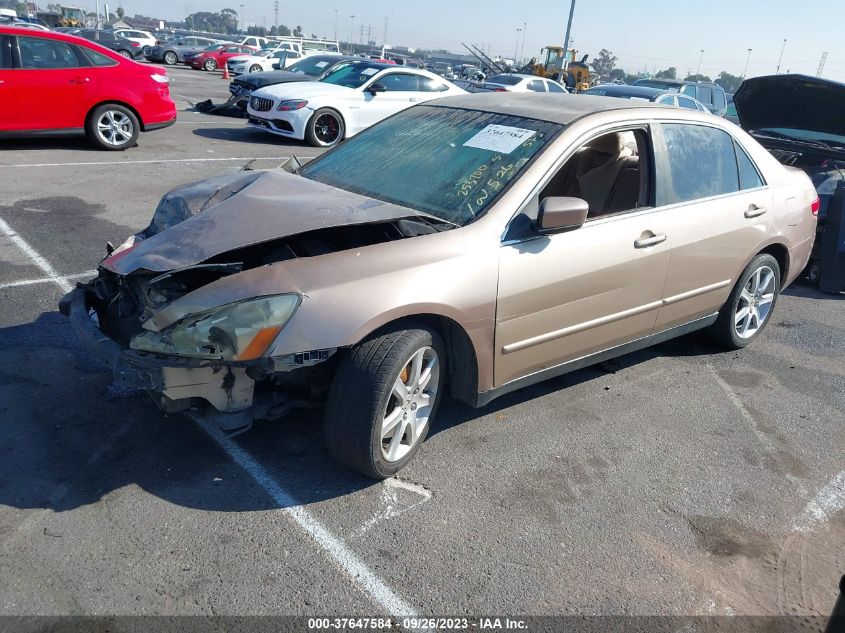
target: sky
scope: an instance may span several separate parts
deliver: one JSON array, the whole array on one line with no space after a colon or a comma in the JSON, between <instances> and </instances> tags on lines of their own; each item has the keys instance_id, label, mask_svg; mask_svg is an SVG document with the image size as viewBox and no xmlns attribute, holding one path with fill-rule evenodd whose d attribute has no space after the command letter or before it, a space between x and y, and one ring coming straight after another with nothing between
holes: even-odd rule
<instances>
[{"instance_id":1,"label":"sky","mask_svg":"<svg viewBox=\"0 0 845 633\"><path fill-rule=\"evenodd\" d=\"M571 38L579 53L594 56L605 47L618 57L617 66L630 71L653 71L675 65L680 76L701 69L701 73L714 77L723 70L741 76L748 60L748 76L775 74L783 43L787 39L780 70L816 75L822 53L828 53L822 77L845 82L845 38L840 33L845 20L845 3L841 0L704 0L577 0ZM354 27L354 42L360 38L360 26L371 27L372 39L382 43L387 19L387 43L422 48L443 48L455 52L464 52L461 42L471 43L511 59L517 47L528 57L538 56L543 45L562 45L571 0L521 2L494 0L430 0L407 2L392 0L297 0L279 0L279 22L290 27L301 25L306 33L347 40ZM128 15L143 14L163 19L181 20L188 13L234 8L248 24L273 25L273 0L110 0L109 7L112 12L121 4ZM75 4L93 9L96 0L77 0ZM524 27L525 37L516 30Z\"/></svg>"}]
</instances>

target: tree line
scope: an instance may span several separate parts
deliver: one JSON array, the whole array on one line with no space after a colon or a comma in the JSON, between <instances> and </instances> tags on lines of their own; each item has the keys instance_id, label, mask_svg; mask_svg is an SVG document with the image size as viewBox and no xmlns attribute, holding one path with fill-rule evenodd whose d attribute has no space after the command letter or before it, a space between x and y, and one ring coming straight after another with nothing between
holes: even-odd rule
<instances>
[{"instance_id":1,"label":"tree line","mask_svg":"<svg viewBox=\"0 0 845 633\"><path fill-rule=\"evenodd\" d=\"M625 70L616 67L617 57L610 51L602 48L597 57L593 60L591 65L599 75L608 77L612 80L622 80L629 84L641 78L637 75L629 74ZM722 86L727 93L735 92L744 79L740 76L734 75L723 70L715 79L715 82ZM675 66L658 71L653 77L660 79L681 79ZM697 73L686 76L683 80L709 82L714 81L709 76Z\"/></svg>"},{"instance_id":2,"label":"tree line","mask_svg":"<svg viewBox=\"0 0 845 633\"><path fill-rule=\"evenodd\" d=\"M205 11L196 12L186 16L184 23L192 30L230 34L240 33L238 13L234 9L226 8L217 13ZM269 28L253 25L246 29L246 34L261 36L291 36L300 37L304 35L302 27L298 26L292 29L284 25L274 25Z\"/></svg>"}]
</instances>

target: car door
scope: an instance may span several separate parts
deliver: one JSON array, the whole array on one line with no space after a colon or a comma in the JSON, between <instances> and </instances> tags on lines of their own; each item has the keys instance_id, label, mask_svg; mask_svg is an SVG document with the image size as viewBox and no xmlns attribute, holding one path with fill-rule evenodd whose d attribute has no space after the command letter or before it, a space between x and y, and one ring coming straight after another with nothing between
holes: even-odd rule
<instances>
[{"instance_id":1,"label":"car door","mask_svg":"<svg viewBox=\"0 0 845 633\"><path fill-rule=\"evenodd\" d=\"M585 224L574 230L541 237L514 238L507 233L501 247L495 340L494 385L500 386L530 374L584 358L652 334L660 304L669 260L664 218L652 205L654 186L650 165L652 148L649 131L646 127L636 131L639 157L636 202L630 208L607 214L595 213L592 209ZM526 215L535 218L540 199L546 195L572 195L556 183L566 180L567 171L579 170L592 137L545 185L538 197L532 201Z\"/></svg>"},{"instance_id":2,"label":"car door","mask_svg":"<svg viewBox=\"0 0 845 633\"><path fill-rule=\"evenodd\" d=\"M0 35L0 130L13 130L17 128L19 120L18 112L20 105L20 91L17 87L15 77L21 72L12 68L12 38L7 35Z\"/></svg>"},{"instance_id":3,"label":"car door","mask_svg":"<svg viewBox=\"0 0 845 633\"><path fill-rule=\"evenodd\" d=\"M19 53L20 67L14 71L14 87L19 95L25 95L28 104L45 104L34 107L20 108L17 129L25 130L48 129L83 129L88 111L95 101L97 90L96 73L76 46L63 41L45 37L18 36L16 40Z\"/></svg>"},{"instance_id":4,"label":"car door","mask_svg":"<svg viewBox=\"0 0 845 633\"><path fill-rule=\"evenodd\" d=\"M362 92L364 103L359 112L359 120L361 129L368 127L396 113L430 97L430 93L423 93L420 88L420 77L414 74L391 71L375 76L374 80L365 85ZM368 89L374 84L379 84L384 87L384 91L373 94Z\"/></svg>"},{"instance_id":5,"label":"car door","mask_svg":"<svg viewBox=\"0 0 845 633\"><path fill-rule=\"evenodd\" d=\"M661 310L655 328L662 330L717 312L723 304L748 258L755 253L771 225L773 196L753 162L728 132L718 127L695 123L664 123L659 127L658 142L663 148L656 162L658 182L658 203L668 215L667 231L670 247L670 263ZM741 179L738 164L743 167Z\"/></svg>"}]
</instances>

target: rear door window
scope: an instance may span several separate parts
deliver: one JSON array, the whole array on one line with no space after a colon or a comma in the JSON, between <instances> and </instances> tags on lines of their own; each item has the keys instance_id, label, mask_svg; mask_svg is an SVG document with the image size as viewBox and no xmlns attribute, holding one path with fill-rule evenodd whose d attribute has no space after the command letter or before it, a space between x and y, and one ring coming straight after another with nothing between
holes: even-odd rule
<instances>
[{"instance_id":1,"label":"rear door window","mask_svg":"<svg viewBox=\"0 0 845 633\"><path fill-rule=\"evenodd\" d=\"M401 73L391 73L381 77L378 82L385 86L386 90L390 92L407 92L411 91L415 92L420 91L419 80L419 76Z\"/></svg>"},{"instance_id":2,"label":"rear door window","mask_svg":"<svg viewBox=\"0 0 845 633\"><path fill-rule=\"evenodd\" d=\"M725 131L708 126L684 124L663 124L662 129L666 147L664 169L668 169L668 173L663 176L664 188L662 204L670 204L686 202L739 191L739 180L734 142L731 136Z\"/></svg>"},{"instance_id":3,"label":"rear door window","mask_svg":"<svg viewBox=\"0 0 845 633\"><path fill-rule=\"evenodd\" d=\"M21 60L21 67L25 69L58 69L77 68L82 65L73 47L67 43L51 39L31 37L18 37Z\"/></svg>"},{"instance_id":4,"label":"rear door window","mask_svg":"<svg viewBox=\"0 0 845 633\"><path fill-rule=\"evenodd\" d=\"M705 86L701 85L703 86L698 86L698 95L697 99L702 103L709 106L713 106L713 101L712 90L709 86Z\"/></svg>"},{"instance_id":5,"label":"rear door window","mask_svg":"<svg viewBox=\"0 0 845 633\"><path fill-rule=\"evenodd\" d=\"M548 81L546 82L548 89L548 91L552 93L562 93L566 92L560 85L552 81Z\"/></svg>"},{"instance_id":6,"label":"rear door window","mask_svg":"<svg viewBox=\"0 0 845 633\"><path fill-rule=\"evenodd\" d=\"M713 99L712 103L714 108L720 111L726 110L727 105L726 100L726 96L723 90L717 89L713 89Z\"/></svg>"},{"instance_id":7,"label":"rear door window","mask_svg":"<svg viewBox=\"0 0 845 633\"><path fill-rule=\"evenodd\" d=\"M694 97L692 98L697 98L696 86L692 84L686 84L681 87L680 93Z\"/></svg>"},{"instance_id":8,"label":"rear door window","mask_svg":"<svg viewBox=\"0 0 845 633\"><path fill-rule=\"evenodd\" d=\"M529 80L527 88L529 91L540 92L546 92L545 82L541 80Z\"/></svg>"},{"instance_id":9,"label":"rear door window","mask_svg":"<svg viewBox=\"0 0 845 633\"><path fill-rule=\"evenodd\" d=\"M678 95L678 103L680 107L689 109L698 110L698 108L694 100L682 95Z\"/></svg>"},{"instance_id":10,"label":"rear door window","mask_svg":"<svg viewBox=\"0 0 845 633\"><path fill-rule=\"evenodd\" d=\"M740 189L745 190L764 186L764 182L759 171L751 159L742 147L738 143L734 142L735 149L739 174L739 181Z\"/></svg>"}]
</instances>

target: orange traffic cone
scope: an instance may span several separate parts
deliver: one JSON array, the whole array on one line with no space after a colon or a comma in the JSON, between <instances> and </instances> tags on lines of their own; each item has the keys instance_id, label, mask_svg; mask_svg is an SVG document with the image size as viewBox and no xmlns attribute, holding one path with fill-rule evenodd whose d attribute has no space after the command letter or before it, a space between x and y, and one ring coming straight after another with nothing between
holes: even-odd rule
<instances>
[{"instance_id":1,"label":"orange traffic cone","mask_svg":"<svg viewBox=\"0 0 845 633\"><path fill-rule=\"evenodd\" d=\"M230 78L229 72L228 69L228 64L224 62L224 66L222 78L225 80L229 80Z\"/></svg>"}]
</instances>

